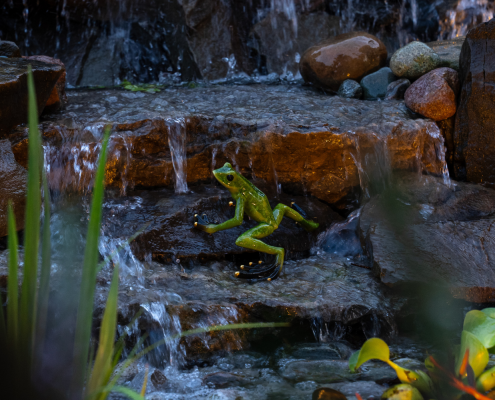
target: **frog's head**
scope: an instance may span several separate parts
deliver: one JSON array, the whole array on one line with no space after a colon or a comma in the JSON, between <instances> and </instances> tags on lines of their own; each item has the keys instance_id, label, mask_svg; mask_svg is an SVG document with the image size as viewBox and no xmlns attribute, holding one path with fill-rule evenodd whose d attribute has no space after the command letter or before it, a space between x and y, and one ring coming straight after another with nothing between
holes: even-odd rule
<instances>
[{"instance_id":1,"label":"frog's head","mask_svg":"<svg viewBox=\"0 0 495 400\"><path fill-rule=\"evenodd\" d=\"M241 180L240 176L235 170L230 163L225 163L223 167L220 168L213 171L215 178L224 186L232 192L239 188L241 184L240 180Z\"/></svg>"}]
</instances>

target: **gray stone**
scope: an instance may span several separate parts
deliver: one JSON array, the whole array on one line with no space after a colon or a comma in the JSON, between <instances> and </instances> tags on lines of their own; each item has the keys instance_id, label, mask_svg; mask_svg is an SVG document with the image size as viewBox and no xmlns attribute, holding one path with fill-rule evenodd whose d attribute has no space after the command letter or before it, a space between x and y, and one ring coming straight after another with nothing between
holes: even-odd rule
<instances>
[{"instance_id":1,"label":"gray stone","mask_svg":"<svg viewBox=\"0 0 495 400\"><path fill-rule=\"evenodd\" d=\"M372 100L373 99L384 98L386 94L388 85L397 79L391 69L387 67L385 67L367 76L362 79L360 84L363 89L364 99Z\"/></svg>"},{"instance_id":2,"label":"gray stone","mask_svg":"<svg viewBox=\"0 0 495 400\"><path fill-rule=\"evenodd\" d=\"M242 386L249 382L242 376L226 372L217 372L205 376L203 379L203 385L207 386L211 388L225 388L235 386Z\"/></svg>"},{"instance_id":3,"label":"gray stone","mask_svg":"<svg viewBox=\"0 0 495 400\"><path fill-rule=\"evenodd\" d=\"M353 397L357 393L359 393L363 400L372 397L379 399L383 393L387 388L386 386L377 384L377 383L370 381L349 382L337 383L329 385L330 388L337 390L341 392L348 397Z\"/></svg>"},{"instance_id":4,"label":"gray stone","mask_svg":"<svg viewBox=\"0 0 495 400\"><path fill-rule=\"evenodd\" d=\"M411 84L411 82L407 79L400 79L393 82L388 85L385 97L386 100L403 100L405 92Z\"/></svg>"},{"instance_id":5,"label":"gray stone","mask_svg":"<svg viewBox=\"0 0 495 400\"><path fill-rule=\"evenodd\" d=\"M15 58L20 58L21 54L20 50L17 45L13 42L0 40L0 57Z\"/></svg>"},{"instance_id":6,"label":"gray stone","mask_svg":"<svg viewBox=\"0 0 495 400\"><path fill-rule=\"evenodd\" d=\"M429 72L439 67L441 63L440 57L428 46L422 42L414 41L396 51L392 56L390 62L390 68L396 76L411 79L416 79Z\"/></svg>"},{"instance_id":7,"label":"gray stone","mask_svg":"<svg viewBox=\"0 0 495 400\"><path fill-rule=\"evenodd\" d=\"M350 98L354 98L359 99L361 98L363 93L363 89L360 84L356 81L349 79L343 82L340 87L337 93L339 97Z\"/></svg>"},{"instance_id":8,"label":"gray stone","mask_svg":"<svg viewBox=\"0 0 495 400\"><path fill-rule=\"evenodd\" d=\"M453 39L430 42L426 43L433 51L437 53L440 58L440 67L448 67L453 69L459 72L460 66L459 61L460 57L461 49L466 38L465 36L461 36Z\"/></svg>"}]
</instances>

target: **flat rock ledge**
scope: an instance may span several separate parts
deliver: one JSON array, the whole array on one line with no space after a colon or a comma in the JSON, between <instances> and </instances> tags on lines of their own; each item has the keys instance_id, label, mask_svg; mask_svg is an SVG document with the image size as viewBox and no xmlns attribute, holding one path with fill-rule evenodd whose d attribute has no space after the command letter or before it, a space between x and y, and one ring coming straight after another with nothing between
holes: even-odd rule
<instances>
[{"instance_id":1,"label":"flat rock ledge","mask_svg":"<svg viewBox=\"0 0 495 400\"><path fill-rule=\"evenodd\" d=\"M66 110L44 120L41 126L51 167L49 180L53 189L83 191L90 189L104 124L112 124L113 130L107 173L107 184L124 190L130 187L146 188L173 187L175 176L171 153L171 144L177 157L184 156L187 162L185 169L188 184L211 181L211 170L229 161L248 178L257 177L281 186L285 192L312 195L341 209L357 199L360 193L360 170L373 169L383 159L395 170L421 170L440 175L444 171L443 138L435 123L421 118L407 109L401 101L364 101L327 96L305 87L284 85L225 86L169 88L155 94L114 90L68 92L69 104ZM22 165L27 164L27 143L26 128L20 127L9 135L17 161ZM182 148L177 140L185 131L185 143Z\"/></svg>"}]
</instances>

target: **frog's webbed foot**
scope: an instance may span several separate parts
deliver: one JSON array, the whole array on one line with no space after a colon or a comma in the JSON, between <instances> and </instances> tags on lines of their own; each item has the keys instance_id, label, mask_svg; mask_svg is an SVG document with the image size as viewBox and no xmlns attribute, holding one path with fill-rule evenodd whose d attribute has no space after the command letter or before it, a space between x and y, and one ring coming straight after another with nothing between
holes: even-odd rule
<instances>
[{"instance_id":1,"label":"frog's webbed foot","mask_svg":"<svg viewBox=\"0 0 495 400\"><path fill-rule=\"evenodd\" d=\"M241 271L236 272L235 275L236 277L244 279L248 279L250 283L265 281L270 281L277 278L281 271L282 267L279 262L275 262L267 265L260 265L263 263L261 261L256 265L252 265L252 263L248 266L241 265Z\"/></svg>"},{"instance_id":2,"label":"frog's webbed foot","mask_svg":"<svg viewBox=\"0 0 495 400\"><path fill-rule=\"evenodd\" d=\"M217 221L211 222L208 217L204 212L202 215L196 214L194 216L195 221L194 225L197 227L199 225L203 225L218 224L218 222Z\"/></svg>"}]
</instances>

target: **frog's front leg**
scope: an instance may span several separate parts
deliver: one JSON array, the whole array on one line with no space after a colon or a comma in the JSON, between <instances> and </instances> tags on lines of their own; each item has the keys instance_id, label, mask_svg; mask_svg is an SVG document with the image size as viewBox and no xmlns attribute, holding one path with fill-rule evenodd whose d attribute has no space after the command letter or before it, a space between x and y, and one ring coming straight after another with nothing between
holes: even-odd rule
<instances>
[{"instance_id":1,"label":"frog's front leg","mask_svg":"<svg viewBox=\"0 0 495 400\"><path fill-rule=\"evenodd\" d=\"M269 281L276 278L282 270L283 266L285 252L283 248L271 246L258 239L260 239L269 235L275 230L275 227L269 224L261 223L260 224L241 235L236 241L236 245L246 248L270 254L276 255L275 263L267 267L259 267L251 268L246 272L242 271L236 272L235 276L242 278L250 278L254 281L268 280Z\"/></svg>"},{"instance_id":2,"label":"frog's front leg","mask_svg":"<svg viewBox=\"0 0 495 400\"><path fill-rule=\"evenodd\" d=\"M211 234L220 231L236 227L241 225L243 221L244 210L245 206L245 201L243 197L237 199L236 203L235 216L231 219L224 222L220 224L211 224L205 225L195 222L194 226L199 229L203 231Z\"/></svg>"}]
</instances>

